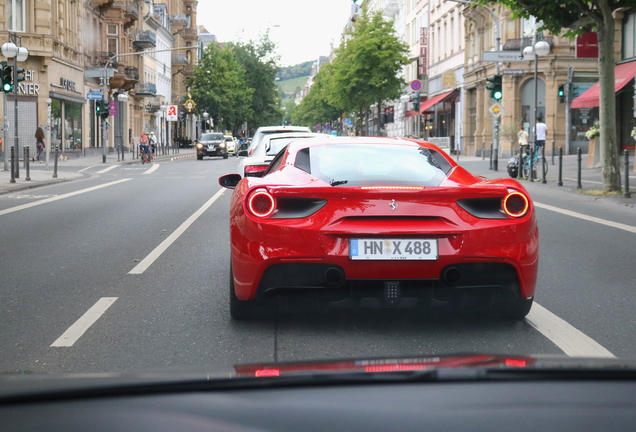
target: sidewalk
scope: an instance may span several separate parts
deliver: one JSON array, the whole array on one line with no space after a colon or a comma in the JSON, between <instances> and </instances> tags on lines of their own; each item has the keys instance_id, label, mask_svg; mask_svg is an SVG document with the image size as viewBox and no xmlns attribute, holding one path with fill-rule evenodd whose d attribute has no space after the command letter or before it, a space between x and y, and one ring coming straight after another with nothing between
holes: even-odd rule
<instances>
[{"instance_id":1,"label":"sidewalk","mask_svg":"<svg viewBox=\"0 0 636 432\"><path fill-rule=\"evenodd\" d=\"M548 164L548 171L545 184L543 184L541 174L534 182L524 179L518 179L521 184L525 186L542 187L584 196L590 196L599 201L605 201L636 208L636 174L633 169L634 163L633 158L630 158L629 183L631 198L625 198L623 194L612 196L597 195L603 188L601 168L587 168L587 154L582 155L581 181L582 189L577 190L577 178L578 164L577 155L571 155L563 156L562 173L563 186L558 186L558 177L559 161L556 155L552 166L552 156L546 156ZM509 178L507 170L508 157L499 159L497 171L491 170L489 158L459 156L459 164L474 174L483 176L491 179L502 178ZM623 157L620 157L620 165L621 181L623 189L625 184L625 167Z\"/></svg>"},{"instance_id":2,"label":"sidewalk","mask_svg":"<svg viewBox=\"0 0 636 432\"><path fill-rule=\"evenodd\" d=\"M53 178L54 166L54 155L50 155L48 171L44 163L30 162L30 181L26 180L26 172L23 161L20 162L19 178L15 178L15 183L10 183L11 175L9 162L9 171L2 170L4 161L0 161L0 194L4 194L32 189L38 187L91 177L89 173L79 172L81 169L96 166L101 166L105 168L112 165L124 165L141 164L140 158L132 158L132 153L125 153L123 161L118 161L117 154L109 154L106 158L106 163L103 163L103 156L98 156L71 158L64 160L58 160L57 178ZM179 153L167 155L157 155L156 162L175 160L194 156L196 152L192 149L180 149ZM41 156L44 162L45 154Z\"/></svg>"}]
</instances>

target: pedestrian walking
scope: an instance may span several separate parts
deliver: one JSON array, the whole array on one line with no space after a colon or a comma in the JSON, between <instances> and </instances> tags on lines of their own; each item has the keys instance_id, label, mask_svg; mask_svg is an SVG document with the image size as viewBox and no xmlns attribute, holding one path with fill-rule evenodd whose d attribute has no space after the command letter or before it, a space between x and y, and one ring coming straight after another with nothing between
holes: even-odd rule
<instances>
[{"instance_id":1,"label":"pedestrian walking","mask_svg":"<svg viewBox=\"0 0 636 432\"><path fill-rule=\"evenodd\" d=\"M45 143L44 142L45 138L45 134L41 126L36 129L35 136L36 140L37 154L36 158L38 162L42 163L42 161L40 161L40 157L45 147Z\"/></svg>"},{"instance_id":2,"label":"pedestrian walking","mask_svg":"<svg viewBox=\"0 0 636 432\"><path fill-rule=\"evenodd\" d=\"M156 160L155 154L156 150L156 146L157 140L155 136L154 132L151 132L149 138L149 143L151 154L152 160Z\"/></svg>"},{"instance_id":3,"label":"pedestrian walking","mask_svg":"<svg viewBox=\"0 0 636 432\"><path fill-rule=\"evenodd\" d=\"M536 120L535 131L535 148L539 151L540 148L545 147L545 143L548 129L546 124L542 122L542 119L538 116Z\"/></svg>"},{"instance_id":4,"label":"pedestrian walking","mask_svg":"<svg viewBox=\"0 0 636 432\"><path fill-rule=\"evenodd\" d=\"M140 157L143 153L143 149L148 147L148 137L145 132L144 130L140 136L139 142L140 152Z\"/></svg>"},{"instance_id":5,"label":"pedestrian walking","mask_svg":"<svg viewBox=\"0 0 636 432\"><path fill-rule=\"evenodd\" d=\"M518 143L520 147L524 145L528 145L528 134L526 130L525 132L524 126L520 126L520 130L518 132Z\"/></svg>"}]
</instances>

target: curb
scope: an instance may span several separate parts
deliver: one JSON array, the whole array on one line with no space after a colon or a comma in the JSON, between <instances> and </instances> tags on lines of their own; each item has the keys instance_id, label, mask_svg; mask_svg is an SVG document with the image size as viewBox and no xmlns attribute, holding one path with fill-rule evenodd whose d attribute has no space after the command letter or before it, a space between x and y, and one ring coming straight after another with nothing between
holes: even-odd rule
<instances>
[{"instance_id":1,"label":"curb","mask_svg":"<svg viewBox=\"0 0 636 432\"><path fill-rule=\"evenodd\" d=\"M188 158L196 156L196 154L191 154L187 155L174 157L169 160L173 161Z\"/></svg>"},{"instance_id":2,"label":"curb","mask_svg":"<svg viewBox=\"0 0 636 432\"><path fill-rule=\"evenodd\" d=\"M74 178L66 179L55 179L40 181L36 183L30 184L25 184L20 186L16 186L9 189L0 188L0 195L1 195L28 190L36 188L48 186L62 183L71 182L76 180L89 178L91 177L82 173L83 177Z\"/></svg>"}]
</instances>

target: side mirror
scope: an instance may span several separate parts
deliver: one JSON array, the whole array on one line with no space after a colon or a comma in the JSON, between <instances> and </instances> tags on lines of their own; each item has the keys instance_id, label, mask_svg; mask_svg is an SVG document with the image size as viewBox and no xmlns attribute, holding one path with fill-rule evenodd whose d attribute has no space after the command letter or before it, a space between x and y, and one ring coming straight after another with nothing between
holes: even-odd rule
<instances>
[{"instance_id":1,"label":"side mirror","mask_svg":"<svg viewBox=\"0 0 636 432\"><path fill-rule=\"evenodd\" d=\"M228 175L221 176L219 179L219 184L223 187L230 189L234 189L242 179L241 175L237 174L226 174Z\"/></svg>"}]
</instances>

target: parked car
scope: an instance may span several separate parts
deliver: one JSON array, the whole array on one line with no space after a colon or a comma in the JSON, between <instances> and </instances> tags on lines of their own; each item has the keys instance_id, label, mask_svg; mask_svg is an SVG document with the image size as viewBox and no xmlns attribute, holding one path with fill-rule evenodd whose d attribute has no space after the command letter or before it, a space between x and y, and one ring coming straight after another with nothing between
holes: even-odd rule
<instances>
[{"instance_id":1,"label":"parked car","mask_svg":"<svg viewBox=\"0 0 636 432\"><path fill-rule=\"evenodd\" d=\"M258 146L254 150L251 156L241 159L238 171L245 177L249 176L260 177L265 171L270 163L279 152L288 144L298 139L302 139L320 137L329 137L328 135L324 135L313 133L285 133L281 134L271 134L265 135Z\"/></svg>"},{"instance_id":2,"label":"parked car","mask_svg":"<svg viewBox=\"0 0 636 432\"><path fill-rule=\"evenodd\" d=\"M231 135L224 135L224 138L226 143L226 147L228 154L230 154L234 155L236 152L236 143L235 138Z\"/></svg>"},{"instance_id":3,"label":"parked car","mask_svg":"<svg viewBox=\"0 0 636 432\"><path fill-rule=\"evenodd\" d=\"M311 133L311 129L309 127L295 126L269 126L258 128L255 133L251 140L251 142L247 149L247 153L246 156L251 156L254 150L259 143L265 135L283 133L289 133L302 132Z\"/></svg>"},{"instance_id":4,"label":"parked car","mask_svg":"<svg viewBox=\"0 0 636 432\"><path fill-rule=\"evenodd\" d=\"M197 153L197 159L202 160L204 156L221 156L226 160L228 157L228 152L225 139L223 133L217 132L211 133L203 133L195 145Z\"/></svg>"},{"instance_id":5,"label":"parked car","mask_svg":"<svg viewBox=\"0 0 636 432\"><path fill-rule=\"evenodd\" d=\"M229 285L230 315L236 319L247 319L279 309L293 311L306 306L365 308L435 308L472 307L482 311L516 319L524 318L532 306L537 278L539 246L539 233L532 200L522 185L513 179L487 180L469 173L435 145L416 140L363 137L352 138L322 137L295 140L277 155L261 178L230 174L219 178L220 185L234 190L230 205L230 270Z\"/></svg>"}]
</instances>

